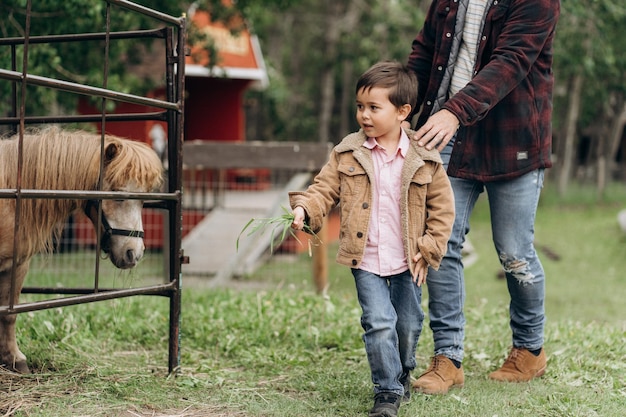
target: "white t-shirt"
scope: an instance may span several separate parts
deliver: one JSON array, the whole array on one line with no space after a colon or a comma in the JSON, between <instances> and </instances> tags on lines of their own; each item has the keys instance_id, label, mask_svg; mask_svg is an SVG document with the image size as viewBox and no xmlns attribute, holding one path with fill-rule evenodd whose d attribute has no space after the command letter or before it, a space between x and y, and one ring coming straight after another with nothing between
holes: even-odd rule
<instances>
[{"instance_id":1,"label":"white t-shirt","mask_svg":"<svg viewBox=\"0 0 626 417\"><path fill-rule=\"evenodd\" d=\"M468 8L466 13L461 42L449 89L449 96L451 97L463 88L472 78L474 74L474 69L477 57L480 33L482 26L485 9L489 0L469 0Z\"/></svg>"}]
</instances>

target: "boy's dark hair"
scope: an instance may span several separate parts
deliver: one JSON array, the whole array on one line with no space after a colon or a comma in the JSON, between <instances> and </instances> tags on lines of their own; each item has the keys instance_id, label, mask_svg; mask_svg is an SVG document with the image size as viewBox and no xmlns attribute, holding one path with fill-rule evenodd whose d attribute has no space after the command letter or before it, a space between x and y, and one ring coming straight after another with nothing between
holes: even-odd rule
<instances>
[{"instance_id":1,"label":"boy's dark hair","mask_svg":"<svg viewBox=\"0 0 626 417\"><path fill-rule=\"evenodd\" d=\"M389 89L389 99L392 104L398 108L406 104L410 104L412 109L415 109L418 91L418 82L415 73L405 65L395 61L384 61L375 64L368 69L358 80L356 86L356 94L362 89L368 90L374 87Z\"/></svg>"}]
</instances>

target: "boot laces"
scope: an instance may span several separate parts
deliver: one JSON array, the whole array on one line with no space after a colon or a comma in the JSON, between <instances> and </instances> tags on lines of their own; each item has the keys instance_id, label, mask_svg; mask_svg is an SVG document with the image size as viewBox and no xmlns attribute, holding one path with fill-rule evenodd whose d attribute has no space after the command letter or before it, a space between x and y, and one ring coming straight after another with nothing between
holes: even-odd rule
<instances>
[{"instance_id":1,"label":"boot laces","mask_svg":"<svg viewBox=\"0 0 626 417\"><path fill-rule=\"evenodd\" d=\"M516 363L518 358L521 357L522 352L521 349L513 348L512 348L510 352L506 362L509 362Z\"/></svg>"}]
</instances>

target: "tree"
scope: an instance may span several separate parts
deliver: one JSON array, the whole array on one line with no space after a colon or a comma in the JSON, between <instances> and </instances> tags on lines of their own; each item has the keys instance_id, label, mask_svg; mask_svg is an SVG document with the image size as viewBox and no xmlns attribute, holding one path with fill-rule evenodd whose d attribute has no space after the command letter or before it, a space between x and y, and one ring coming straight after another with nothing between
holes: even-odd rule
<instances>
[{"instance_id":1,"label":"tree","mask_svg":"<svg viewBox=\"0 0 626 417\"><path fill-rule=\"evenodd\" d=\"M626 23L626 4L607 0L570 0L561 4L562 10L555 43L555 72L557 82L555 104L555 149L558 156L557 172L559 194L565 193L574 168L576 155L574 151L582 132L590 136L591 154L595 156L594 169L599 195L603 194L609 170L613 169L624 125L626 90L626 41L623 37L623 28ZM560 110L568 108L567 112Z\"/></svg>"},{"instance_id":2,"label":"tree","mask_svg":"<svg viewBox=\"0 0 626 417\"><path fill-rule=\"evenodd\" d=\"M411 43L423 20L424 11L408 0L366 2L362 0L317 1L313 0L303 0L290 4L288 8L271 14L260 8L250 5L245 14L253 23L253 29L260 37L270 76L270 86L267 91L251 93L251 97L254 107L256 125L249 128L257 134L249 139L266 139L338 142L348 131L358 129L354 116L354 87L358 76L376 61L386 59L407 60Z\"/></svg>"},{"instance_id":3,"label":"tree","mask_svg":"<svg viewBox=\"0 0 626 417\"><path fill-rule=\"evenodd\" d=\"M101 32L106 32L106 12L108 3L104 1L70 0L61 2L54 0L40 0L31 2L30 22L27 22L26 0L3 0L0 4L0 34L4 37L24 37L27 25L31 25L29 36ZM105 47L102 41L85 41L79 42L29 44L28 73L99 87L103 87ZM109 55L109 72L107 84L108 88L123 92L144 93L161 81L144 75L140 76L126 69L138 63L137 58L143 56L143 52L150 47L150 42L133 40L111 41ZM26 114L72 113L76 107L77 96L51 89L29 86ZM110 5L110 31L123 31L158 27L159 23L138 13ZM172 3L155 0L144 0L143 5L178 17L184 10ZM11 47L1 47L0 52L0 68L11 69ZM16 71L22 72L23 47L16 47ZM10 97L10 82L0 79L0 91L4 97ZM0 115L9 112L8 99L0 103Z\"/></svg>"},{"instance_id":4,"label":"tree","mask_svg":"<svg viewBox=\"0 0 626 417\"><path fill-rule=\"evenodd\" d=\"M25 36L27 24L30 26L29 36L106 32L107 8L110 13L110 32L159 28L163 26L162 22L118 6L110 4L103 0L42 0L32 1L30 18L27 22L27 0L3 0L0 4L0 37L7 38ZM79 42L29 44L28 73L98 87L102 87L104 82L105 48L103 41L83 41ZM129 70L137 67L153 45L153 40L130 39L110 41L107 88L122 92L141 95L164 83L163 75ZM77 96L52 89L29 86L26 112L30 115L73 113L76 107ZM203 0L195 5L210 12L214 19L233 23L240 12L236 8L226 5L220 0ZM137 4L174 16L179 16L188 11L192 1L139 0ZM0 47L0 68L12 69L11 47ZM0 93L4 97L11 97L11 82L0 79ZM16 71L22 72L23 47L16 47ZM10 110L9 100L3 100L0 104L0 114L7 115ZM268 0L266 4L278 6L288 4L290 0ZM244 7L253 2L249 0L240 0L237 5ZM194 29L190 22L187 27ZM108 105L115 106L111 100ZM233 27L234 31L241 28Z\"/></svg>"}]
</instances>

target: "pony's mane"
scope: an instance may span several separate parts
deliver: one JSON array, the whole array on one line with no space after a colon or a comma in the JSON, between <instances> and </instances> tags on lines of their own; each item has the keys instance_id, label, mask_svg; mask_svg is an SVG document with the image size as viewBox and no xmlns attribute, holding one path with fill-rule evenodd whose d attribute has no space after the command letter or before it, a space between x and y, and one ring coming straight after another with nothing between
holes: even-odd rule
<instances>
[{"instance_id":1,"label":"pony's mane","mask_svg":"<svg viewBox=\"0 0 626 417\"><path fill-rule=\"evenodd\" d=\"M144 143L135 141L127 140L112 136L105 137L106 146L112 144L116 146L118 150L114 158L106 163L105 170L104 181L109 184L112 190L119 189L130 182L140 186L145 191L152 191L158 189L162 184L163 179L162 172L162 163L154 151Z\"/></svg>"},{"instance_id":2,"label":"pony's mane","mask_svg":"<svg viewBox=\"0 0 626 417\"><path fill-rule=\"evenodd\" d=\"M21 185L21 189L88 191L97 190L100 175L101 143L101 135L80 131L67 131L55 127L42 130L31 130L24 134ZM130 182L147 192L158 189L162 181L162 164L158 157L146 144L107 135L105 139L105 149L109 149L110 143L114 145L113 158L104 162L103 184L107 184L107 190L118 190ZM71 213L84 205L84 200L66 199L36 199L22 198L19 237L20 252L31 255L39 251L49 251L55 238L59 237L63 223ZM17 188L18 137L0 140L0 188ZM9 204L15 207L15 199L0 199L0 204Z\"/></svg>"}]
</instances>

